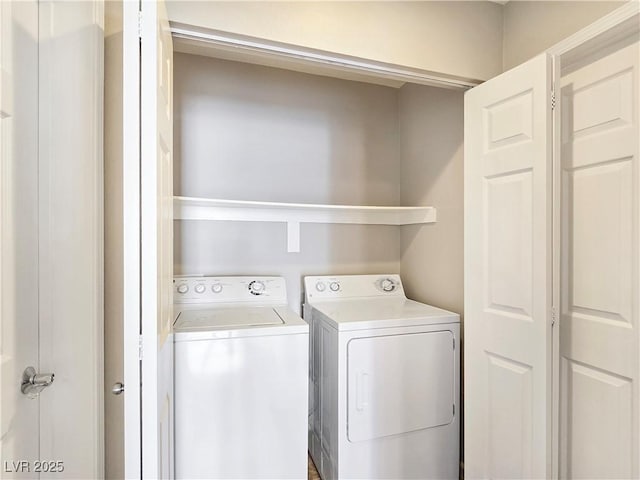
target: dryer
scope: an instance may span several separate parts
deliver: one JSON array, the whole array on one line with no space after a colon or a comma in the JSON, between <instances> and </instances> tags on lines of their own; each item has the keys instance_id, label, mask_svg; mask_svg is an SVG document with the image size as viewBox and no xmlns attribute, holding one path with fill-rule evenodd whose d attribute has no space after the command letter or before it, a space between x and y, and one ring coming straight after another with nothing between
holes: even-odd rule
<instances>
[{"instance_id":1,"label":"dryer","mask_svg":"<svg viewBox=\"0 0 640 480\"><path fill-rule=\"evenodd\" d=\"M308 324L287 307L285 280L279 277L178 277L173 281L176 319L174 324L175 398L175 472L177 478L238 479L307 479L307 460Z\"/></svg>"},{"instance_id":2,"label":"dryer","mask_svg":"<svg viewBox=\"0 0 640 480\"><path fill-rule=\"evenodd\" d=\"M311 327L309 401L309 447L314 462L324 480L339 479L409 478L458 479L459 472L459 316L454 313L407 299L399 275L359 275L355 276L314 276L305 278L305 298L304 315Z\"/></svg>"}]
</instances>

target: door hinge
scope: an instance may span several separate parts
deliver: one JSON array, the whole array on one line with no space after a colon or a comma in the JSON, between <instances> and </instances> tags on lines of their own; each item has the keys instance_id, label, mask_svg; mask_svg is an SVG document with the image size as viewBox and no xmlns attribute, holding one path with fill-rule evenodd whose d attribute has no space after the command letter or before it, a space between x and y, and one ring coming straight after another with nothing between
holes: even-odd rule
<instances>
[{"instance_id":1,"label":"door hinge","mask_svg":"<svg viewBox=\"0 0 640 480\"><path fill-rule=\"evenodd\" d=\"M551 93L551 109L554 110L556 106L556 97L555 90L552 90Z\"/></svg>"},{"instance_id":2,"label":"door hinge","mask_svg":"<svg viewBox=\"0 0 640 480\"><path fill-rule=\"evenodd\" d=\"M455 404L453 404L452 409L453 414L455 417Z\"/></svg>"},{"instance_id":3,"label":"door hinge","mask_svg":"<svg viewBox=\"0 0 640 480\"><path fill-rule=\"evenodd\" d=\"M453 350L455 350L455 338L452 339L453 346Z\"/></svg>"},{"instance_id":4,"label":"door hinge","mask_svg":"<svg viewBox=\"0 0 640 480\"><path fill-rule=\"evenodd\" d=\"M552 307L551 310L551 326L554 327L558 319L558 310L556 307Z\"/></svg>"},{"instance_id":5,"label":"door hinge","mask_svg":"<svg viewBox=\"0 0 640 480\"><path fill-rule=\"evenodd\" d=\"M142 38L142 11L139 10L138 13L138 35L141 40Z\"/></svg>"},{"instance_id":6,"label":"door hinge","mask_svg":"<svg viewBox=\"0 0 640 480\"><path fill-rule=\"evenodd\" d=\"M140 335L138 341L138 354L139 360L142 360L143 358L143 339L142 335Z\"/></svg>"}]
</instances>

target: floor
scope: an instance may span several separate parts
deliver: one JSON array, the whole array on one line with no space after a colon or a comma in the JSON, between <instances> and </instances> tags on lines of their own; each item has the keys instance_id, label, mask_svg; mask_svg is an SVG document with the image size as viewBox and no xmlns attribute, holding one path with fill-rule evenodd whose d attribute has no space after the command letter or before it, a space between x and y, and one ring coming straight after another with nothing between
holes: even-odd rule
<instances>
[{"instance_id":1,"label":"floor","mask_svg":"<svg viewBox=\"0 0 640 480\"><path fill-rule=\"evenodd\" d=\"M310 456L308 458L308 480L321 480L321 478Z\"/></svg>"}]
</instances>

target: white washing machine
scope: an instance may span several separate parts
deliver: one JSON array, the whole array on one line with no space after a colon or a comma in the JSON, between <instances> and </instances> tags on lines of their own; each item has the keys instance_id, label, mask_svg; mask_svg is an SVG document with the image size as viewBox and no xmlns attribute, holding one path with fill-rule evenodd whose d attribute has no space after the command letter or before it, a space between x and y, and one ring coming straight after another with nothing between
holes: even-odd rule
<instances>
[{"instance_id":1,"label":"white washing machine","mask_svg":"<svg viewBox=\"0 0 640 480\"><path fill-rule=\"evenodd\" d=\"M308 324L287 307L285 279L278 277L178 277L173 280L176 317L174 326L175 370L175 462L177 478L238 479L307 479L308 356Z\"/></svg>"},{"instance_id":2,"label":"white washing machine","mask_svg":"<svg viewBox=\"0 0 640 480\"><path fill-rule=\"evenodd\" d=\"M311 325L311 344L309 442L311 455L323 479L400 479L409 478L432 479L457 479L459 470L459 318L457 314L407 299L399 275L360 275L356 276L317 276L305 278L305 317Z\"/></svg>"}]
</instances>

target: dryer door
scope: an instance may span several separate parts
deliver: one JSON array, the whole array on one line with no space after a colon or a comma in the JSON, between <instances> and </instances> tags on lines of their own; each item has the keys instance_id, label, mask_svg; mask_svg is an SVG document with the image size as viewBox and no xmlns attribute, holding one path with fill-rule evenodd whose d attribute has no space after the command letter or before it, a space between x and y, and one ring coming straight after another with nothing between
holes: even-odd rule
<instances>
[{"instance_id":1,"label":"dryer door","mask_svg":"<svg viewBox=\"0 0 640 480\"><path fill-rule=\"evenodd\" d=\"M455 393L453 334L450 330L433 332L361 338L351 340L348 345L348 437L351 442L363 441L448 424L453 420L454 397Z\"/></svg>"}]
</instances>

